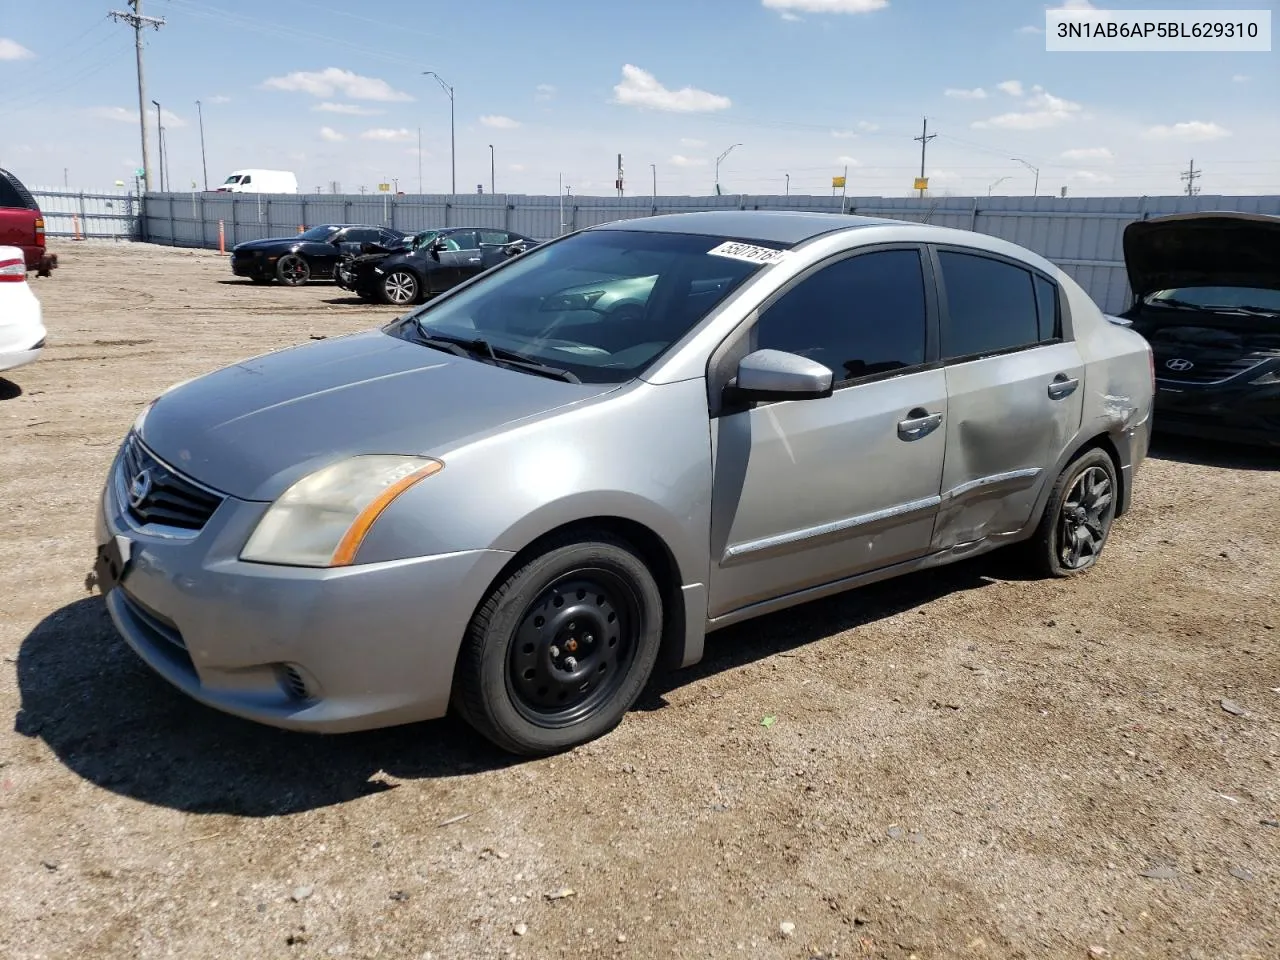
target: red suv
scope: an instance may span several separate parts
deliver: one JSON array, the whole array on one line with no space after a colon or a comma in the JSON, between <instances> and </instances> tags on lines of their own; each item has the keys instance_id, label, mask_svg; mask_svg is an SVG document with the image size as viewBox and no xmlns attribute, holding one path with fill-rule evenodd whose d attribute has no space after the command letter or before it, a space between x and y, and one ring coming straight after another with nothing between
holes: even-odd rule
<instances>
[{"instance_id":1,"label":"red suv","mask_svg":"<svg viewBox=\"0 0 1280 960\"><path fill-rule=\"evenodd\" d=\"M48 276L57 265L57 256L46 250L45 221L33 196L15 176L4 169L0 169L0 246L13 246L24 250L26 269L38 271L38 276Z\"/></svg>"}]
</instances>

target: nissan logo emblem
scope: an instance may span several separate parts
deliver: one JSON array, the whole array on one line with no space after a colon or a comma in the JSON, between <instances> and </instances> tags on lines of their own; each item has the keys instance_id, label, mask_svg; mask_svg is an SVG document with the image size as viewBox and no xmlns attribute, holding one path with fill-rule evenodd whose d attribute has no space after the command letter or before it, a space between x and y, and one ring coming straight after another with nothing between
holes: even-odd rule
<instances>
[{"instance_id":1,"label":"nissan logo emblem","mask_svg":"<svg viewBox=\"0 0 1280 960\"><path fill-rule=\"evenodd\" d=\"M134 476L130 484L128 491L129 502L134 509L138 509L151 493L152 487L152 478L149 470L145 469Z\"/></svg>"},{"instance_id":2,"label":"nissan logo emblem","mask_svg":"<svg viewBox=\"0 0 1280 960\"><path fill-rule=\"evenodd\" d=\"M1192 361L1180 358L1169 359L1165 364L1166 368L1172 371L1179 372L1185 372L1191 370L1195 365Z\"/></svg>"}]
</instances>

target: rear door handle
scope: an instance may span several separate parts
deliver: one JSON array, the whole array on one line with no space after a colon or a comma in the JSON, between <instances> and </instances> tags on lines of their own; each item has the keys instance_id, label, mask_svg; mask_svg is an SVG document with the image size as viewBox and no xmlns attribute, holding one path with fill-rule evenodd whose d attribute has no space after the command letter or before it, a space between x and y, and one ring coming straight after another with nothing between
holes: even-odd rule
<instances>
[{"instance_id":1,"label":"rear door handle","mask_svg":"<svg viewBox=\"0 0 1280 960\"><path fill-rule=\"evenodd\" d=\"M923 408L916 408L909 412L906 419L899 421L897 428L897 432L900 439L907 442L918 440L931 433L943 422L943 415L939 413L931 413Z\"/></svg>"},{"instance_id":2,"label":"rear door handle","mask_svg":"<svg viewBox=\"0 0 1280 960\"><path fill-rule=\"evenodd\" d=\"M1064 374L1058 374L1047 388L1048 395L1051 399L1058 400L1064 399L1074 393L1079 384L1079 378L1069 378Z\"/></svg>"}]
</instances>

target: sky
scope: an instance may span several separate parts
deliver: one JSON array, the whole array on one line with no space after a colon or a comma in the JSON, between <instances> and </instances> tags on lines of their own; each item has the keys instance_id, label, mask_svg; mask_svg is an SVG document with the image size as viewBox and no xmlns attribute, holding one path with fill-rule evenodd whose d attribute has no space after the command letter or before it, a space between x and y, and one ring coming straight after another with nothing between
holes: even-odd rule
<instances>
[{"instance_id":1,"label":"sky","mask_svg":"<svg viewBox=\"0 0 1280 960\"><path fill-rule=\"evenodd\" d=\"M170 183L181 190L203 185L199 116L202 112L209 187L240 167L294 170L304 192L374 190L385 181L405 192L448 193L451 188L450 99L433 72L454 90L457 191L612 196L620 152L627 195L712 195L718 177L724 193L832 195L831 178L847 171L850 196L909 196L919 171L922 122L928 117L927 173L933 195L1115 195L1168 195L1185 192L1182 173L1194 159L1202 194L1280 193L1280 53L1053 53L1045 51L1045 4L1034 0L542 0L480 0L453 4L411 0L354 3L332 0L143 0L143 12L166 22L145 34L147 98L162 104ZM10 1L0 25L0 163L33 188L109 189L141 165L133 30L106 15L114 0ZM1123 9L1270 9L1277 4L1255 0L1123 0ZM157 165L154 107L148 104L153 170ZM1089 0L1057 0L1052 6L1090 7Z\"/></svg>"}]
</instances>

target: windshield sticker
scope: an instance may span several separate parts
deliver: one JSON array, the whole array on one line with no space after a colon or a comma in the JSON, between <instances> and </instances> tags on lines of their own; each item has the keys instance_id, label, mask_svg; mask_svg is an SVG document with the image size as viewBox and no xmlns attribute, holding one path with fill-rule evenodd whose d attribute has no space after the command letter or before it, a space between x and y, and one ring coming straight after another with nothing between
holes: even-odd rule
<instances>
[{"instance_id":1,"label":"windshield sticker","mask_svg":"<svg viewBox=\"0 0 1280 960\"><path fill-rule=\"evenodd\" d=\"M767 265L779 262L786 258L787 252L740 242L728 241L708 251L709 255L724 257L763 265Z\"/></svg>"}]
</instances>

